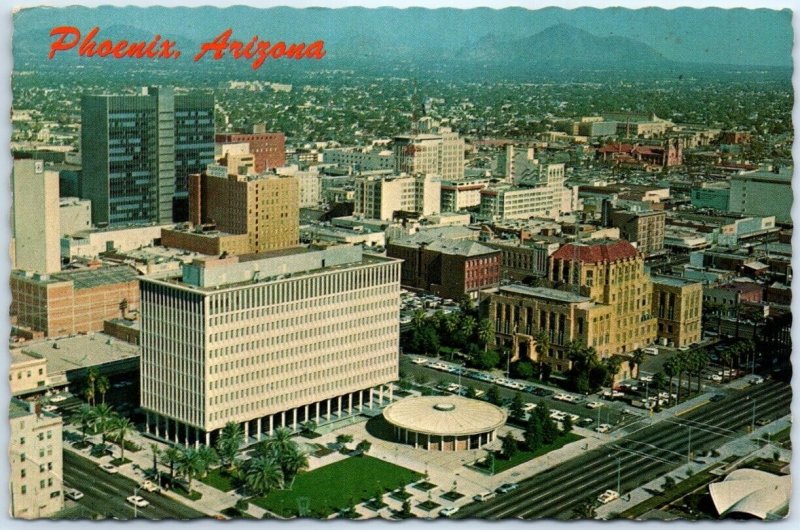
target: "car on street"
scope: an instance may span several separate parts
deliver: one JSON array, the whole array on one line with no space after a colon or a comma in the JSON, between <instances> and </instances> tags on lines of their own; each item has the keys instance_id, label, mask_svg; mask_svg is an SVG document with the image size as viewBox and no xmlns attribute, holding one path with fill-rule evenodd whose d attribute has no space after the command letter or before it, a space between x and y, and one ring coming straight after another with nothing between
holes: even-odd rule
<instances>
[{"instance_id":1,"label":"car on street","mask_svg":"<svg viewBox=\"0 0 800 530\"><path fill-rule=\"evenodd\" d=\"M139 508L143 508L149 506L150 502L140 496L136 495L133 495L126 498L127 502Z\"/></svg>"},{"instance_id":2,"label":"car on street","mask_svg":"<svg viewBox=\"0 0 800 530\"><path fill-rule=\"evenodd\" d=\"M602 407L603 405L602 403L595 401L591 401L593 402L588 402L585 406L590 409L594 409Z\"/></svg>"},{"instance_id":3,"label":"car on street","mask_svg":"<svg viewBox=\"0 0 800 530\"><path fill-rule=\"evenodd\" d=\"M118 468L108 463L103 463L99 465L100 469L109 474L114 474L118 473Z\"/></svg>"},{"instance_id":4,"label":"car on street","mask_svg":"<svg viewBox=\"0 0 800 530\"><path fill-rule=\"evenodd\" d=\"M444 508L439 511L439 515L445 517L450 517L459 511L459 507L457 506L451 506L453 507L448 507Z\"/></svg>"},{"instance_id":5,"label":"car on street","mask_svg":"<svg viewBox=\"0 0 800 530\"><path fill-rule=\"evenodd\" d=\"M645 383L652 383L653 381L653 376L651 375L643 375L639 377L639 381Z\"/></svg>"},{"instance_id":6,"label":"car on street","mask_svg":"<svg viewBox=\"0 0 800 530\"><path fill-rule=\"evenodd\" d=\"M510 492L515 490L520 486L516 483L506 483L499 486L496 490L496 492L501 494Z\"/></svg>"},{"instance_id":7,"label":"car on street","mask_svg":"<svg viewBox=\"0 0 800 530\"><path fill-rule=\"evenodd\" d=\"M549 417L554 420L557 421L561 421L566 417L566 413L559 411L555 410L550 413Z\"/></svg>"},{"instance_id":8,"label":"car on street","mask_svg":"<svg viewBox=\"0 0 800 530\"><path fill-rule=\"evenodd\" d=\"M142 482L140 486L140 490L141 489L148 492L158 492L162 489L161 488L150 480L145 480L147 481Z\"/></svg>"},{"instance_id":9,"label":"car on street","mask_svg":"<svg viewBox=\"0 0 800 530\"><path fill-rule=\"evenodd\" d=\"M546 397L554 395L554 391L547 389L539 387L536 388L536 389L532 391L533 394L540 397Z\"/></svg>"},{"instance_id":10,"label":"car on street","mask_svg":"<svg viewBox=\"0 0 800 530\"><path fill-rule=\"evenodd\" d=\"M490 491L478 494L473 497L473 500L477 502L484 502L489 500L495 497L496 493L493 491Z\"/></svg>"},{"instance_id":11,"label":"car on street","mask_svg":"<svg viewBox=\"0 0 800 530\"><path fill-rule=\"evenodd\" d=\"M565 402L569 400L569 396L567 394L563 393L559 393L555 395L554 394L553 399L559 401L565 401Z\"/></svg>"},{"instance_id":12,"label":"car on street","mask_svg":"<svg viewBox=\"0 0 800 530\"><path fill-rule=\"evenodd\" d=\"M63 394L59 394L50 398L49 401L52 403L57 403L65 401L69 398Z\"/></svg>"},{"instance_id":13,"label":"car on street","mask_svg":"<svg viewBox=\"0 0 800 530\"><path fill-rule=\"evenodd\" d=\"M600 494L597 499L601 504L606 504L610 502L619 498L619 493L614 490L607 490Z\"/></svg>"},{"instance_id":14,"label":"car on street","mask_svg":"<svg viewBox=\"0 0 800 530\"><path fill-rule=\"evenodd\" d=\"M711 396L710 401L713 402L717 402L721 401L725 399L725 395L723 394L715 394Z\"/></svg>"},{"instance_id":15,"label":"car on street","mask_svg":"<svg viewBox=\"0 0 800 530\"><path fill-rule=\"evenodd\" d=\"M595 428L595 431L599 433L608 433L611 429L611 425L607 424L600 424L599 426Z\"/></svg>"},{"instance_id":16,"label":"car on street","mask_svg":"<svg viewBox=\"0 0 800 530\"><path fill-rule=\"evenodd\" d=\"M576 423L580 427L589 427L593 422L594 424L594 419L590 418L582 418L581 420Z\"/></svg>"},{"instance_id":17,"label":"car on street","mask_svg":"<svg viewBox=\"0 0 800 530\"><path fill-rule=\"evenodd\" d=\"M65 490L64 494L67 498L75 501L79 500L84 497L84 494L78 490L74 488L69 489Z\"/></svg>"},{"instance_id":18,"label":"car on street","mask_svg":"<svg viewBox=\"0 0 800 530\"><path fill-rule=\"evenodd\" d=\"M522 408L523 413L524 412L529 412L536 408L537 404L528 402L530 403L525 403Z\"/></svg>"},{"instance_id":19,"label":"car on street","mask_svg":"<svg viewBox=\"0 0 800 530\"><path fill-rule=\"evenodd\" d=\"M424 364L428 361L426 359L422 358L412 358L411 361L412 363L417 364Z\"/></svg>"},{"instance_id":20,"label":"car on street","mask_svg":"<svg viewBox=\"0 0 800 530\"><path fill-rule=\"evenodd\" d=\"M771 418L764 417L759 419L754 423L759 426L765 426L772 422Z\"/></svg>"},{"instance_id":21,"label":"car on street","mask_svg":"<svg viewBox=\"0 0 800 530\"><path fill-rule=\"evenodd\" d=\"M764 378L760 376L752 376L748 381L749 384L754 385L760 384L764 383Z\"/></svg>"},{"instance_id":22,"label":"car on street","mask_svg":"<svg viewBox=\"0 0 800 530\"><path fill-rule=\"evenodd\" d=\"M721 382L722 380L722 376L718 374L713 373L706 375L706 379L716 382Z\"/></svg>"}]
</instances>

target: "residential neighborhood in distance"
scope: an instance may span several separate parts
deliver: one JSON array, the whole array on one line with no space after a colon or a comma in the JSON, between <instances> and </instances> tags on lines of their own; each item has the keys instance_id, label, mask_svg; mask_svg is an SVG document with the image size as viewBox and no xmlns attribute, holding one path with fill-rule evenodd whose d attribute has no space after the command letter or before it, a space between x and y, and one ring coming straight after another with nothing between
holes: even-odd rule
<instances>
[{"instance_id":1,"label":"residential neighborhood in distance","mask_svg":"<svg viewBox=\"0 0 800 530\"><path fill-rule=\"evenodd\" d=\"M301 9L214 8L25 8L14 14L9 382L10 509L12 518L65 520L268 519L778 520L789 515L791 455L792 107L791 10L539 10ZM66 24L102 28L96 39L148 41L157 33L182 53L167 61L60 53L48 60L49 28ZM230 55L193 62L191 50L226 28L274 42L323 42L325 52L303 62L274 54L256 69Z\"/></svg>"}]
</instances>

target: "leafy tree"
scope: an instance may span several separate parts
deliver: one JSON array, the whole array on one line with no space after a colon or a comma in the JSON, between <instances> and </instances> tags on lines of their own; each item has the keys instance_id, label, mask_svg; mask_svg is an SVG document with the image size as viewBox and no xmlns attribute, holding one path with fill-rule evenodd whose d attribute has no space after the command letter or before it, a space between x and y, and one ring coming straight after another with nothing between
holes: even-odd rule
<instances>
[{"instance_id":1,"label":"leafy tree","mask_svg":"<svg viewBox=\"0 0 800 530\"><path fill-rule=\"evenodd\" d=\"M533 378L535 373L535 368L533 364L529 361L525 360L521 360L516 362L511 365L512 374L516 377L528 380Z\"/></svg>"},{"instance_id":2,"label":"leafy tree","mask_svg":"<svg viewBox=\"0 0 800 530\"><path fill-rule=\"evenodd\" d=\"M524 419L525 413L523 410L524 404L521 396L519 393L515 393L511 403L509 407L509 410L511 417L520 421Z\"/></svg>"},{"instance_id":3,"label":"leafy tree","mask_svg":"<svg viewBox=\"0 0 800 530\"><path fill-rule=\"evenodd\" d=\"M404 517L407 517L411 515L411 504L408 498L402 503L400 514Z\"/></svg>"},{"instance_id":4,"label":"leafy tree","mask_svg":"<svg viewBox=\"0 0 800 530\"><path fill-rule=\"evenodd\" d=\"M150 447L153 459L153 463L152 468L154 474L158 472L158 459L161 453L161 452L157 444L151 442Z\"/></svg>"},{"instance_id":5,"label":"leafy tree","mask_svg":"<svg viewBox=\"0 0 800 530\"><path fill-rule=\"evenodd\" d=\"M502 447L502 452L504 456L508 459L512 458L518 451L518 443L511 432L508 432L505 436L501 437Z\"/></svg>"},{"instance_id":6,"label":"leafy tree","mask_svg":"<svg viewBox=\"0 0 800 530\"><path fill-rule=\"evenodd\" d=\"M501 403L501 400L499 392L496 386L492 385L487 391L486 394L486 400L493 404L498 405Z\"/></svg>"},{"instance_id":7,"label":"leafy tree","mask_svg":"<svg viewBox=\"0 0 800 530\"><path fill-rule=\"evenodd\" d=\"M368 453L372 445L370 441L365 439L360 442L359 443L356 447L357 450L364 454Z\"/></svg>"},{"instance_id":8,"label":"leafy tree","mask_svg":"<svg viewBox=\"0 0 800 530\"><path fill-rule=\"evenodd\" d=\"M573 429L573 424L572 419L570 415L566 415L564 419L563 419L561 423L562 425L562 434L566 435L566 434L570 433Z\"/></svg>"},{"instance_id":9,"label":"leafy tree","mask_svg":"<svg viewBox=\"0 0 800 530\"><path fill-rule=\"evenodd\" d=\"M342 446L346 446L346 444L351 443L353 440L353 436L348 434L341 434L336 437L336 443Z\"/></svg>"},{"instance_id":10,"label":"leafy tree","mask_svg":"<svg viewBox=\"0 0 800 530\"><path fill-rule=\"evenodd\" d=\"M494 368L499 364L500 360L499 356L495 350L488 350L479 354L478 359L478 365L481 369L486 370L490 370Z\"/></svg>"},{"instance_id":11,"label":"leafy tree","mask_svg":"<svg viewBox=\"0 0 800 530\"><path fill-rule=\"evenodd\" d=\"M528 451L536 451L543 445L543 430L540 416L534 412L530 416L526 424L523 436L525 446Z\"/></svg>"},{"instance_id":12,"label":"leafy tree","mask_svg":"<svg viewBox=\"0 0 800 530\"><path fill-rule=\"evenodd\" d=\"M465 390L465 397L473 399L477 397L477 393L476 389L472 386L468 385Z\"/></svg>"}]
</instances>

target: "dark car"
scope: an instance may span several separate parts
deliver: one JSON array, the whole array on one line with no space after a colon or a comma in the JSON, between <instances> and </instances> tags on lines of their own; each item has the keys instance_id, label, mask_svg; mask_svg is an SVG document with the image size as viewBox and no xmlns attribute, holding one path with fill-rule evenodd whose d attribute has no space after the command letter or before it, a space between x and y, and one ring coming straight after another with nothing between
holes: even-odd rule
<instances>
[{"instance_id":1,"label":"dark car","mask_svg":"<svg viewBox=\"0 0 800 530\"><path fill-rule=\"evenodd\" d=\"M550 396L554 394L554 391L548 389L542 388L538 388L533 391L533 395L544 397Z\"/></svg>"},{"instance_id":2,"label":"dark car","mask_svg":"<svg viewBox=\"0 0 800 530\"><path fill-rule=\"evenodd\" d=\"M725 395L723 394L714 394L710 399L711 402L717 402L721 401L725 399Z\"/></svg>"},{"instance_id":3,"label":"dark car","mask_svg":"<svg viewBox=\"0 0 800 530\"><path fill-rule=\"evenodd\" d=\"M594 423L594 419L590 418L583 418L577 422L577 425L581 427L586 427Z\"/></svg>"}]
</instances>

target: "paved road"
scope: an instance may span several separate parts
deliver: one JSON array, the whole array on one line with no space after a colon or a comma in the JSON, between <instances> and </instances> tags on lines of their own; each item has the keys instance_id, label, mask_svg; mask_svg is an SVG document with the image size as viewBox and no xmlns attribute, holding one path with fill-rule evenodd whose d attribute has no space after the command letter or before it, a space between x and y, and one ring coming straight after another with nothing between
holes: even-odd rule
<instances>
[{"instance_id":1,"label":"paved road","mask_svg":"<svg viewBox=\"0 0 800 530\"><path fill-rule=\"evenodd\" d=\"M69 510L80 517L88 517L93 513L107 517L111 516L120 519L131 519L135 516L133 506L126 502L126 497L134 494L134 488L138 485L133 480L119 475L109 475L100 470L95 463L70 451L64 451L64 476L66 487L74 487L84 493L84 497L76 503L82 508ZM150 506L137 510L136 518L157 519L190 519L206 517L204 514L159 494L140 491L136 493L151 502ZM68 506L75 502L67 500Z\"/></svg>"},{"instance_id":2,"label":"paved road","mask_svg":"<svg viewBox=\"0 0 800 530\"><path fill-rule=\"evenodd\" d=\"M593 502L599 494L607 489L617 489L617 472L620 477L620 489L623 494L686 463L690 446L693 459L702 452L714 449L731 440L743 436L754 421L763 418L774 418L788 414L791 401L791 387L782 383L771 382L730 393L722 402L707 404L680 416L671 418L643 428L613 443L539 474L521 483L519 489L485 503L473 503L461 509L456 518L478 517L492 519L515 518L528 519L551 518L570 518L575 508L586 502Z\"/></svg>"},{"instance_id":3,"label":"paved road","mask_svg":"<svg viewBox=\"0 0 800 530\"><path fill-rule=\"evenodd\" d=\"M588 428L592 429L597 426L599 417L600 423L608 423L615 427L637 418L638 416L627 417L622 411L626 408L623 402L613 402L600 399L595 395L587 397L589 402L595 400L604 404L601 408L593 410L588 408L584 404L572 404L547 398L539 397L527 392L520 392L496 385L462 376L460 382L464 387L471 386L476 389L486 391L492 386L497 386L501 399L512 399L515 394L520 394L524 402L540 403L544 401L550 410L558 410L577 415L583 418L589 418L594 421ZM440 381L453 382L459 383L458 375L433 369L425 366L412 363L408 356L403 355L400 362L401 370L405 375L413 380L418 375L424 375L433 386ZM634 414L644 415L644 411L642 410ZM563 391L550 388L558 393Z\"/></svg>"}]
</instances>

